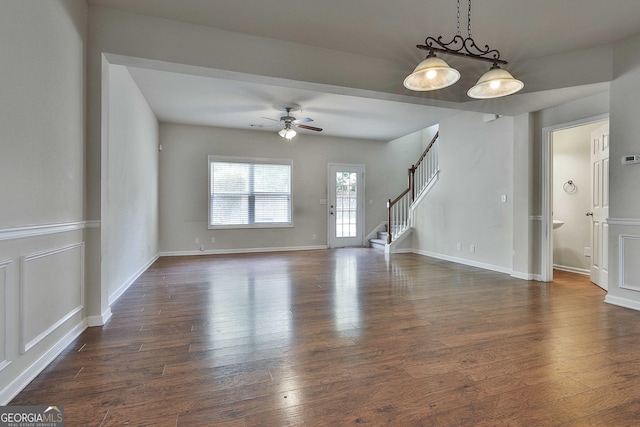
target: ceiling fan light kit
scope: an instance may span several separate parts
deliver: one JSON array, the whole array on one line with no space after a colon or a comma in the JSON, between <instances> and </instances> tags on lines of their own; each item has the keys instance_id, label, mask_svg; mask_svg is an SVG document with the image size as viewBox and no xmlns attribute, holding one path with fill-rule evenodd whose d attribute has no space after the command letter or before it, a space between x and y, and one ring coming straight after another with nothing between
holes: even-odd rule
<instances>
[{"instance_id":1,"label":"ceiling fan light kit","mask_svg":"<svg viewBox=\"0 0 640 427\"><path fill-rule=\"evenodd\" d=\"M287 124L283 129L278 132L279 135L287 140L290 140L294 138L297 134L297 132L289 126Z\"/></svg>"},{"instance_id":2,"label":"ceiling fan light kit","mask_svg":"<svg viewBox=\"0 0 640 427\"><path fill-rule=\"evenodd\" d=\"M303 124L304 123L312 122L314 120L307 117L298 119L290 114L292 110L300 110L300 106L296 104L288 106L276 106L277 110L285 111L286 115L282 116L278 120L267 117L262 118L273 121L283 125L283 128L277 133L283 138L289 141L293 139L297 134L297 133L294 127L319 132L323 130L322 128ZM277 126L277 124L271 125L252 125L254 127L264 127Z\"/></svg>"},{"instance_id":3,"label":"ceiling fan light kit","mask_svg":"<svg viewBox=\"0 0 640 427\"><path fill-rule=\"evenodd\" d=\"M428 56L420 63L410 75L406 77L403 84L408 89L416 91L428 91L442 89L452 85L460 79L460 73L435 55L436 52L489 62L493 64L490 70L479 79L476 85L468 90L467 95L472 98L481 99L497 98L516 93L524 87L524 83L516 79L507 71L501 68L500 65L506 65L507 61L500 59L500 52L485 45L483 49L478 47L471 34L471 0L468 0L468 14L467 37L463 38L460 31L460 0L457 0L457 33L450 42L444 42L441 35L436 38L428 36L425 40L425 45L416 45L418 49L429 51Z\"/></svg>"}]
</instances>

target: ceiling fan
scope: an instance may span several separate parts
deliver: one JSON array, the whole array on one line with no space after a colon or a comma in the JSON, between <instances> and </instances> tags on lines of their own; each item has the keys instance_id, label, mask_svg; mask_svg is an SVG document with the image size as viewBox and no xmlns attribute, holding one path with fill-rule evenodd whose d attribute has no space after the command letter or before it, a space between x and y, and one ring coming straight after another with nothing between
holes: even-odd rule
<instances>
[{"instance_id":1,"label":"ceiling fan","mask_svg":"<svg viewBox=\"0 0 640 427\"><path fill-rule=\"evenodd\" d=\"M279 120L266 117L261 118L277 122L279 124L267 125L251 124L252 127L264 127L277 126L282 124L283 128L277 133L282 137L290 141L297 133L294 129L294 127L319 132L323 130L322 128L311 126L305 124L313 121L313 119L307 117L298 119L290 114L293 109L301 109L297 104L292 106L285 106L277 107L280 111L285 111L287 115L281 116Z\"/></svg>"}]
</instances>

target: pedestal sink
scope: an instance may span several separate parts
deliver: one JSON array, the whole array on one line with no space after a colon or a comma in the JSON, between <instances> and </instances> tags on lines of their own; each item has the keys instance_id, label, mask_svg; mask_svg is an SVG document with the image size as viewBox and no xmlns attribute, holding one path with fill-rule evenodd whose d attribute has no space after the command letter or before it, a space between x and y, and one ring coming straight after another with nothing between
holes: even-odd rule
<instances>
[{"instance_id":1,"label":"pedestal sink","mask_svg":"<svg viewBox=\"0 0 640 427\"><path fill-rule=\"evenodd\" d=\"M556 229L564 225L564 221L554 219L553 222L553 229Z\"/></svg>"}]
</instances>

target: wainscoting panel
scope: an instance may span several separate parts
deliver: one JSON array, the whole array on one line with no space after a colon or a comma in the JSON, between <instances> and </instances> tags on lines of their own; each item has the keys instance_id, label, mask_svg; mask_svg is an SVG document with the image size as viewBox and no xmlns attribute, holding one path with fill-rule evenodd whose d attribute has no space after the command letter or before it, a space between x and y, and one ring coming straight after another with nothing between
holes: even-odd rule
<instances>
[{"instance_id":1,"label":"wainscoting panel","mask_svg":"<svg viewBox=\"0 0 640 427\"><path fill-rule=\"evenodd\" d=\"M637 261L640 260L640 236L630 235L620 235L620 254L619 256L621 261L620 266L620 287L626 289L637 291L640 291L640 263Z\"/></svg>"},{"instance_id":2,"label":"wainscoting panel","mask_svg":"<svg viewBox=\"0 0 640 427\"><path fill-rule=\"evenodd\" d=\"M21 309L20 314L21 350L23 354L36 345L84 307L84 242L74 244L50 250L27 255L21 257L20 303Z\"/></svg>"},{"instance_id":3,"label":"wainscoting panel","mask_svg":"<svg viewBox=\"0 0 640 427\"><path fill-rule=\"evenodd\" d=\"M10 364L9 351L11 346L10 339L9 322L10 302L8 285L9 281L8 277L9 273L9 266L11 265L11 261L0 261L0 295L2 303L0 303L0 371L1 371Z\"/></svg>"}]
</instances>

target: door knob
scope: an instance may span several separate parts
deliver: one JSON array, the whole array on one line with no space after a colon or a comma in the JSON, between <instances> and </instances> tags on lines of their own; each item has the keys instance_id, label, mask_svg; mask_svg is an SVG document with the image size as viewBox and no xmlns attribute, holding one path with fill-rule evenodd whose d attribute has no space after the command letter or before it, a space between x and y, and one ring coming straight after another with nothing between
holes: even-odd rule
<instances>
[{"instance_id":1,"label":"door knob","mask_svg":"<svg viewBox=\"0 0 640 427\"><path fill-rule=\"evenodd\" d=\"M593 212L588 212L587 211L586 216L593 216Z\"/></svg>"}]
</instances>

